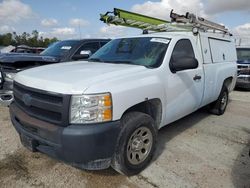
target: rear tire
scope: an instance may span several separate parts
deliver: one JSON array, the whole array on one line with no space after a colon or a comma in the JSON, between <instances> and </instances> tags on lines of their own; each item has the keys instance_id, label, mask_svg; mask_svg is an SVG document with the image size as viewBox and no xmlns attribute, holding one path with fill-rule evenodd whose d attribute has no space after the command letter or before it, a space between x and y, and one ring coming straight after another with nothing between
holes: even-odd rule
<instances>
[{"instance_id":1,"label":"rear tire","mask_svg":"<svg viewBox=\"0 0 250 188\"><path fill-rule=\"evenodd\" d=\"M222 89L218 98L215 102L211 103L209 107L210 109L209 108L210 113L217 115L223 115L226 109L228 102L229 96L228 92L229 93L227 88L224 84L222 88Z\"/></svg>"},{"instance_id":2,"label":"rear tire","mask_svg":"<svg viewBox=\"0 0 250 188\"><path fill-rule=\"evenodd\" d=\"M122 130L120 134L114 157L113 158L111 166L117 171L125 175L129 176L137 174L147 167L151 160L153 156L156 146L157 131L154 120L153 121L152 117L144 113L138 112L129 112L123 116L121 121L122 125Z\"/></svg>"}]
</instances>

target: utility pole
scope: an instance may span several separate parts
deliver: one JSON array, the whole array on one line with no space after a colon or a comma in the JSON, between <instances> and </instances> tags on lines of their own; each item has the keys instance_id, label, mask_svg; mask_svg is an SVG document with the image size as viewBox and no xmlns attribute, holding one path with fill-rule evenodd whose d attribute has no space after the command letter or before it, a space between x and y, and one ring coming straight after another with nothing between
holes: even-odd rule
<instances>
[{"instance_id":1,"label":"utility pole","mask_svg":"<svg viewBox=\"0 0 250 188\"><path fill-rule=\"evenodd\" d=\"M79 36L81 40L81 37L82 39L81 32L80 23L78 23Z\"/></svg>"}]
</instances>

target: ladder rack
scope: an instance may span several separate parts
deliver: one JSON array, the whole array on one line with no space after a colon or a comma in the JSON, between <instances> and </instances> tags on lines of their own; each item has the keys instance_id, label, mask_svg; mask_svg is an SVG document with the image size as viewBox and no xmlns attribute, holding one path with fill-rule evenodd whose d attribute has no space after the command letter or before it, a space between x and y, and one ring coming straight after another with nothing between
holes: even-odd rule
<instances>
[{"instance_id":1,"label":"ladder rack","mask_svg":"<svg viewBox=\"0 0 250 188\"><path fill-rule=\"evenodd\" d=\"M224 26L211 21L205 19L201 17L199 17L192 13L187 12L186 15L180 15L173 12L173 10L172 9L170 14L171 22L182 23L189 23L194 25L192 26L199 28L203 28L205 30L210 30L208 29L217 30L225 33L229 33L228 29Z\"/></svg>"},{"instance_id":2,"label":"ladder rack","mask_svg":"<svg viewBox=\"0 0 250 188\"><path fill-rule=\"evenodd\" d=\"M195 31L194 28L199 29L196 31L209 31L209 30L214 32L218 31L227 34L231 35L228 30L225 26L212 22L201 17L198 17L194 14L188 12L184 15L180 15L173 12L173 9L170 14L171 21L164 20L140 14L127 11L120 9L114 8L114 12L108 12L105 14L100 14L100 20L107 24L111 24L137 28L148 31L148 30L153 31L159 32L166 31Z\"/></svg>"}]
</instances>

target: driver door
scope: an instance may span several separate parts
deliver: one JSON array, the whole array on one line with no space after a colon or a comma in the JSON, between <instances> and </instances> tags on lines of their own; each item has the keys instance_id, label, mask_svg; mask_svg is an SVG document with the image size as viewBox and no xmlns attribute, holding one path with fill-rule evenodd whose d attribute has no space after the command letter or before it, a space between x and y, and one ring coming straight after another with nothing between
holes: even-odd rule
<instances>
[{"instance_id":1,"label":"driver door","mask_svg":"<svg viewBox=\"0 0 250 188\"><path fill-rule=\"evenodd\" d=\"M167 81L166 94L167 92L166 113L166 117L167 123L172 122L193 112L200 107L203 94L204 78L202 65L200 61L198 67L194 69L189 69L173 72L175 71L171 71L168 76ZM171 60L174 58L194 58L198 59L194 53L193 46L191 40L187 39L180 39L176 44L172 52L170 63L171 68Z\"/></svg>"}]
</instances>

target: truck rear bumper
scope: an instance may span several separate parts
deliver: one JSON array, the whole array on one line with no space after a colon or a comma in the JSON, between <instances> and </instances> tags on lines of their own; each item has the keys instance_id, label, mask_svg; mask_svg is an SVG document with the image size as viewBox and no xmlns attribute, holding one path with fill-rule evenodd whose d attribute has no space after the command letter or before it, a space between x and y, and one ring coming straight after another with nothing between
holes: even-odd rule
<instances>
[{"instance_id":1,"label":"truck rear bumper","mask_svg":"<svg viewBox=\"0 0 250 188\"><path fill-rule=\"evenodd\" d=\"M38 151L46 154L54 158L64 161L80 168L92 170L97 169L104 169L109 167L115 148L121 128L119 121L98 124L84 125L70 125L66 127L62 127L39 120L30 116L25 113L13 103L10 106L11 120L20 137L23 144L24 145L33 151Z\"/></svg>"}]
</instances>

